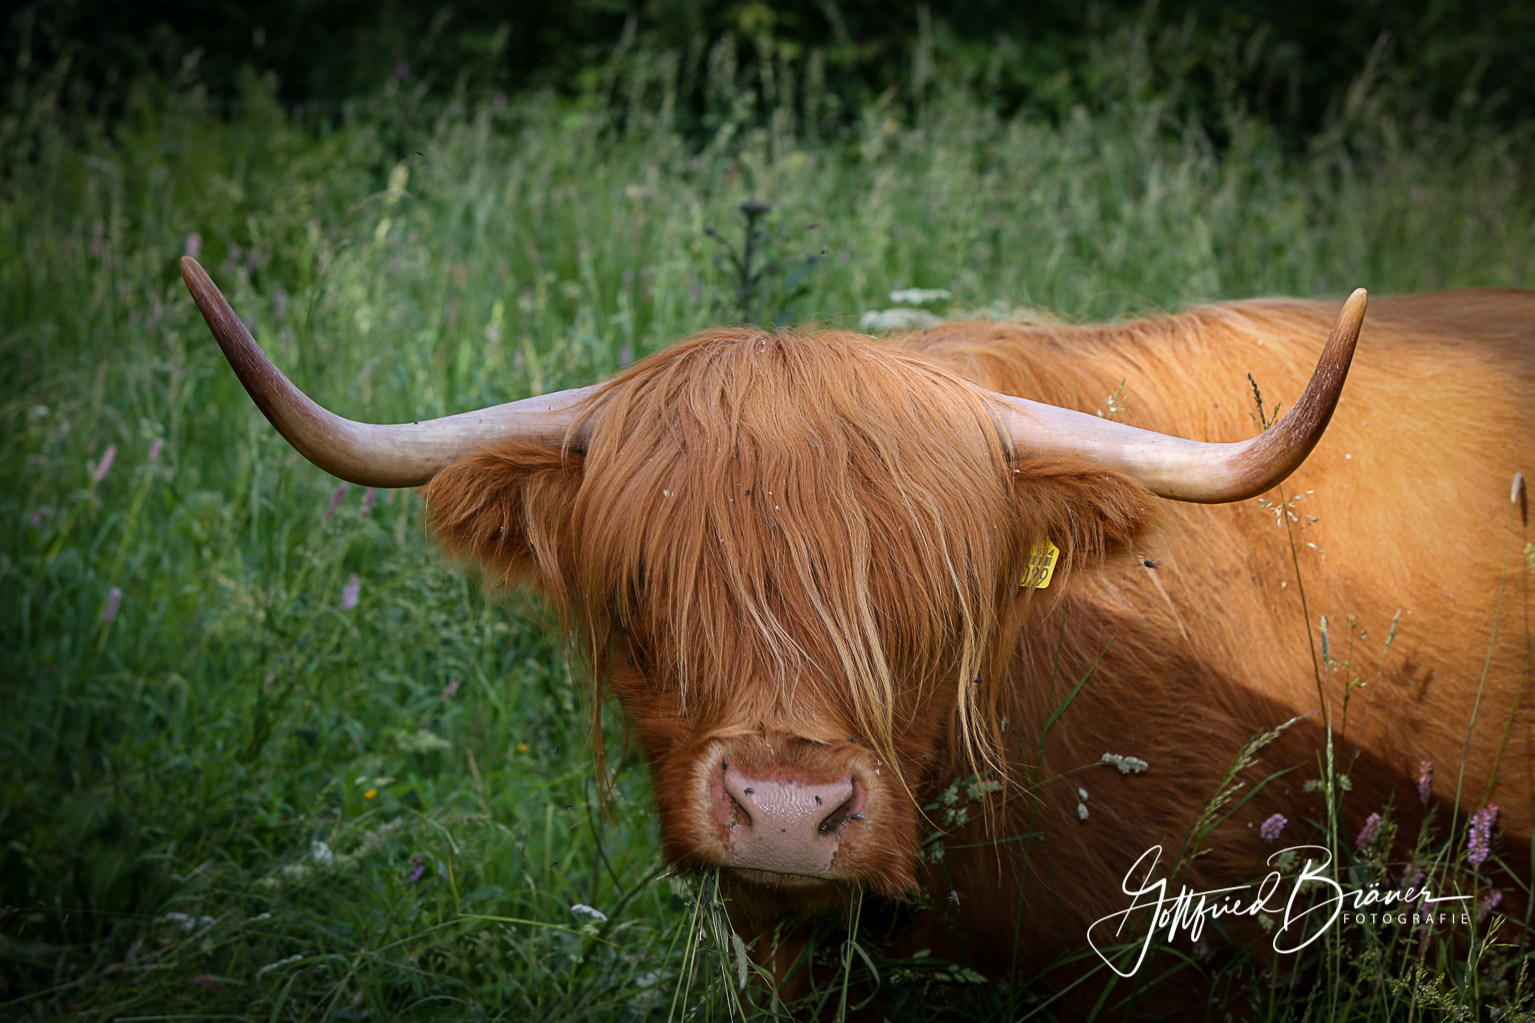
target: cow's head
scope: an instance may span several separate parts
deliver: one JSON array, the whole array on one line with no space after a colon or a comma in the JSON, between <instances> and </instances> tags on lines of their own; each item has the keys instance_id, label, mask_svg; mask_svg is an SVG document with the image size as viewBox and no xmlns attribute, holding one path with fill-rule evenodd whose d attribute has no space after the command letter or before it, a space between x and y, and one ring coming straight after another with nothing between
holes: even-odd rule
<instances>
[{"instance_id":1,"label":"cow's head","mask_svg":"<svg viewBox=\"0 0 1535 1023\"><path fill-rule=\"evenodd\" d=\"M258 406L298 450L331 473L368 486L424 485L432 522L447 546L481 563L498 581L530 580L551 597L579 651L623 705L652 770L667 855L680 867L724 866L735 885L807 911L831 905L855 885L896 897L916 885L918 797L925 786L993 758L999 690L1020 620L1038 591L1023 585L1036 547L1059 548L1058 581L1126 548L1148 520L1153 497L1226 502L1264 492L1294 469L1320 437L1337 398L1364 312L1362 291L1348 301L1304 397L1276 427L1243 444L1203 444L1138 430L1082 414L987 391L912 353L862 336L826 331L811 337L737 329L704 333L659 353L604 384L425 423L377 426L343 420L311 403L271 366L202 269L186 258L182 270L211 328Z\"/></svg>"}]
</instances>

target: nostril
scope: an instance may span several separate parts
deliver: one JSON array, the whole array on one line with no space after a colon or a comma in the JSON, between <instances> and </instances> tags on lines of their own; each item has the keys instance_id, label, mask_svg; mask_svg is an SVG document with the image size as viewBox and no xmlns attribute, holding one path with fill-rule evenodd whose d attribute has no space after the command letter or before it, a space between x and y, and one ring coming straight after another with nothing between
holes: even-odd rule
<instances>
[{"instance_id":1,"label":"nostril","mask_svg":"<svg viewBox=\"0 0 1535 1023\"><path fill-rule=\"evenodd\" d=\"M728 825L732 830L739 826L751 827L752 817L749 811L737 800L732 797L730 798L731 810L730 820Z\"/></svg>"},{"instance_id":2,"label":"nostril","mask_svg":"<svg viewBox=\"0 0 1535 1023\"><path fill-rule=\"evenodd\" d=\"M852 809L853 797L849 795L849 798L835 808L825 817L820 821L817 827L818 833L824 835L834 833L847 821L853 818ZM818 804L822 802L821 797L817 796L816 800ZM855 815L861 820L862 815Z\"/></svg>"}]
</instances>

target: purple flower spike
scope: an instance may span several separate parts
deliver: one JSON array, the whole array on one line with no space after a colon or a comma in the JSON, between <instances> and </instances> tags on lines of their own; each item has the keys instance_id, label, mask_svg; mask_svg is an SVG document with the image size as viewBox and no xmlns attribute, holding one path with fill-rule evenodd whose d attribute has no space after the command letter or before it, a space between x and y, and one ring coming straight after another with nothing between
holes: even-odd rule
<instances>
[{"instance_id":1,"label":"purple flower spike","mask_svg":"<svg viewBox=\"0 0 1535 1023\"><path fill-rule=\"evenodd\" d=\"M343 589L340 605L340 611L350 611L357 606L360 594L360 581L356 572L350 574L346 584Z\"/></svg>"},{"instance_id":2,"label":"purple flower spike","mask_svg":"<svg viewBox=\"0 0 1535 1023\"><path fill-rule=\"evenodd\" d=\"M332 516L340 504L348 489L348 485L345 481L338 484L338 485L323 517L323 521L329 522Z\"/></svg>"},{"instance_id":3,"label":"purple flower spike","mask_svg":"<svg viewBox=\"0 0 1535 1023\"><path fill-rule=\"evenodd\" d=\"M1472 865L1479 866L1487 860L1490 854L1491 833L1499 813L1498 806L1489 804L1472 815L1470 823L1466 857Z\"/></svg>"},{"instance_id":4,"label":"purple flower spike","mask_svg":"<svg viewBox=\"0 0 1535 1023\"><path fill-rule=\"evenodd\" d=\"M1356 839L1356 849L1362 850L1374 843L1379 834L1382 821L1380 813L1372 813L1366 820Z\"/></svg>"},{"instance_id":5,"label":"purple flower spike","mask_svg":"<svg viewBox=\"0 0 1535 1023\"><path fill-rule=\"evenodd\" d=\"M1275 813L1264 821L1260 827L1260 835L1263 840L1271 843L1277 840L1287 823L1287 819L1283 814Z\"/></svg>"},{"instance_id":6,"label":"purple flower spike","mask_svg":"<svg viewBox=\"0 0 1535 1023\"><path fill-rule=\"evenodd\" d=\"M103 454L92 475L93 482L99 484L109 473L113 465L117 451L116 444L109 444Z\"/></svg>"},{"instance_id":7,"label":"purple flower spike","mask_svg":"<svg viewBox=\"0 0 1535 1023\"><path fill-rule=\"evenodd\" d=\"M1418 794L1421 802L1425 805L1430 801L1432 790L1433 765L1431 761L1422 761L1420 765L1419 775L1417 781Z\"/></svg>"}]
</instances>

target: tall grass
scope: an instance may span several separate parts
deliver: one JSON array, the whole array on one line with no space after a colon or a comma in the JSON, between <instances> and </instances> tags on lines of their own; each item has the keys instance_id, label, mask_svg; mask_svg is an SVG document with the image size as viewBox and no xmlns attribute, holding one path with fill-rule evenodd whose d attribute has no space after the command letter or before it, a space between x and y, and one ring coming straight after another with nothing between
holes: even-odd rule
<instances>
[{"instance_id":1,"label":"tall grass","mask_svg":"<svg viewBox=\"0 0 1535 1023\"><path fill-rule=\"evenodd\" d=\"M195 249L277 362L320 402L365 419L408 420L590 381L736 308L706 228L732 232L741 199L762 197L784 255L825 250L795 307L803 319L850 326L897 286L948 287L957 305L1000 313L1029 305L1087 319L1260 293L1383 292L1535 281L1535 197L1531 137L1395 120L1364 77L1330 130L1297 155L1233 103L1220 150L1146 91L1147 42L1127 35L1101 56L1120 99L1052 121L1000 121L963 89L924 79L920 104L842 110L808 78L717 50L702 62L627 53L608 75L604 103L534 96L439 103L393 84L325 124L285 111L252 79L235 116L215 117L194 86L141 85L121 124L66 123L46 88L0 116L0 461L0 1009L17 1017L607 1019L769 1008L757 989L732 995L745 964L726 940L698 942L719 920L709 890L662 877L644 767L614 739L615 797L604 813L596 802L582 693L564 668L541 605L523 593L496 600L430 549L415 495L343 489L295 455L255 413L209 340L174 271L178 256ZM913 960L885 974L953 993L970 978ZM680 89L714 97L704 126L675 117ZM1006 1017L1028 1003L990 991L970 1007Z\"/></svg>"}]
</instances>

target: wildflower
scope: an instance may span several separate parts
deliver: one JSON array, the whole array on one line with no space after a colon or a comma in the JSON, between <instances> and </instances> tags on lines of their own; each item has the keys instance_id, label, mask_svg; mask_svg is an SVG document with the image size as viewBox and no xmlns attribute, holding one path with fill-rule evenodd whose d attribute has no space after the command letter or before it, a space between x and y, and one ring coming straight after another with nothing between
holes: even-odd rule
<instances>
[{"instance_id":1,"label":"wildflower","mask_svg":"<svg viewBox=\"0 0 1535 1023\"><path fill-rule=\"evenodd\" d=\"M461 686L460 680L451 677L448 682L444 687L441 693L441 699L448 699L455 695Z\"/></svg>"},{"instance_id":2,"label":"wildflower","mask_svg":"<svg viewBox=\"0 0 1535 1023\"><path fill-rule=\"evenodd\" d=\"M1432 788L1433 765L1431 761L1421 761L1417 783L1418 795L1422 804L1427 805L1430 800Z\"/></svg>"},{"instance_id":3,"label":"wildflower","mask_svg":"<svg viewBox=\"0 0 1535 1023\"><path fill-rule=\"evenodd\" d=\"M571 906L571 911L576 914L589 916L595 921L600 923L607 922L608 918L606 914L590 906L578 903Z\"/></svg>"},{"instance_id":4,"label":"wildflower","mask_svg":"<svg viewBox=\"0 0 1535 1023\"><path fill-rule=\"evenodd\" d=\"M1503 895L1502 891L1498 889L1494 889L1479 902L1479 917L1484 917L1497 907L1501 903Z\"/></svg>"},{"instance_id":5,"label":"wildflower","mask_svg":"<svg viewBox=\"0 0 1535 1023\"><path fill-rule=\"evenodd\" d=\"M941 324L942 319L924 309L912 308L894 308L883 310L865 312L860 318L860 329L869 333L878 333L897 330L923 329Z\"/></svg>"},{"instance_id":6,"label":"wildflower","mask_svg":"<svg viewBox=\"0 0 1535 1023\"><path fill-rule=\"evenodd\" d=\"M947 302L952 299L952 294L948 289L938 288L931 289L911 288L891 290L889 297L891 302L899 305L916 306Z\"/></svg>"},{"instance_id":7,"label":"wildflower","mask_svg":"<svg viewBox=\"0 0 1535 1023\"><path fill-rule=\"evenodd\" d=\"M1100 759L1101 764L1116 766L1121 774L1140 773L1144 772L1149 766L1148 762L1137 757L1121 755L1105 752Z\"/></svg>"},{"instance_id":8,"label":"wildflower","mask_svg":"<svg viewBox=\"0 0 1535 1023\"><path fill-rule=\"evenodd\" d=\"M311 850L312 859L323 867L333 864L335 858L333 852L326 842L316 839L312 841Z\"/></svg>"},{"instance_id":9,"label":"wildflower","mask_svg":"<svg viewBox=\"0 0 1535 1023\"><path fill-rule=\"evenodd\" d=\"M354 572L349 575L348 580L343 589L340 605L340 610L348 612L357 606L360 594L360 584L358 574Z\"/></svg>"},{"instance_id":10,"label":"wildflower","mask_svg":"<svg viewBox=\"0 0 1535 1023\"><path fill-rule=\"evenodd\" d=\"M177 912L171 912L164 915L165 921L179 925L185 931L190 932L199 928L211 926L215 921L211 916L204 915L195 917L188 914Z\"/></svg>"},{"instance_id":11,"label":"wildflower","mask_svg":"<svg viewBox=\"0 0 1535 1023\"><path fill-rule=\"evenodd\" d=\"M378 793L377 787L371 787L364 792L363 796L365 800L371 800L377 797Z\"/></svg>"},{"instance_id":12,"label":"wildflower","mask_svg":"<svg viewBox=\"0 0 1535 1023\"><path fill-rule=\"evenodd\" d=\"M1272 843L1277 840L1287 823L1287 819L1283 814L1275 813L1265 820L1260 826L1260 836L1264 841Z\"/></svg>"},{"instance_id":13,"label":"wildflower","mask_svg":"<svg viewBox=\"0 0 1535 1023\"><path fill-rule=\"evenodd\" d=\"M395 737L396 746L404 753L428 753L444 751L452 748L449 742L428 729L420 729L410 733L399 732Z\"/></svg>"},{"instance_id":14,"label":"wildflower","mask_svg":"<svg viewBox=\"0 0 1535 1023\"><path fill-rule=\"evenodd\" d=\"M41 528L43 521L52 515L53 509L47 505L43 505L31 514L28 518L28 523L34 528Z\"/></svg>"},{"instance_id":15,"label":"wildflower","mask_svg":"<svg viewBox=\"0 0 1535 1023\"><path fill-rule=\"evenodd\" d=\"M1382 819L1380 813L1372 813L1366 820L1357 837L1355 843L1356 849L1362 850L1373 844L1379 835Z\"/></svg>"},{"instance_id":16,"label":"wildflower","mask_svg":"<svg viewBox=\"0 0 1535 1023\"><path fill-rule=\"evenodd\" d=\"M115 444L109 444L103 454L92 474L92 481L99 484L109 473L115 460L117 449Z\"/></svg>"},{"instance_id":17,"label":"wildflower","mask_svg":"<svg viewBox=\"0 0 1535 1023\"><path fill-rule=\"evenodd\" d=\"M338 484L338 485L323 517L323 522L329 522L334 513L340 504L348 489L348 485L345 481Z\"/></svg>"},{"instance_id":18,"label":"wildflower","mask_svg":"<svg viewBox=\"0 0 1535 1023\"><path fill-rule=\"evenodd\" d=\"M285 966L291 965L300 961L305 957L301 954L296 954L291 956L266 964L257 971L256 978L258 980L267 973Z\"/></svg>"},{"instance_id":19,"label":"wildflower","mask_svg":"<svg viewBox=\"0 0 1535 1023\"><path fill-rule=\"evenodd\" d=\"M426 870L423 860L419 855L412 858L412 869L409 878L409 883L418 883L424 875Z\"/></svg>"},{"instance_id":20,"label":"wildflower","mask_svg":"<svg viewBox=\"0 0 1535 1023\"><path fill-rule=\"evenodd\" d=\"M1466 858L1472 865L1479 866L1484 863L1490 854L1491 831L1500 811L1496 805L1489 804L1472 815L1470 823Z\"/></svg>"},{"instance_id":21,"label":"wildflower","mask_svg":"<svg viewBox=\"0 0 1535 1023\"><path fill-rule=\"evenodd\" d=\"M522 742L515 743L515 752L522 753L530 752L531 747L528 743Z\"/></svg>"},{"instance_id":22,"label":"wildflower","mask_svg":"<svg viewBox=\"0 0 1535 1023\"><path fill-rule=\"evenodd\" d=\"M200 233L196 232L192 232L187 234L184 245L185 249L185 254L195 259L200 256L202 244L202 239Z\"/></svg>"},{"instance_id":23,"label":"wildflower","mask_svg":"<svg viewBox=\"0 0 1535 1023\"><path fill-rule=\"evenodd\" d=\"M363 512L365 516L373 505L376 500L378 491L376 487L369 487L365 492L363 500Z\"/></svg>"},{"instance_id":24,"label":"wildflower","mask_svg":"<svg viewBox=\"0 0 1535 1023\"><path fill-rule=\"evenodd\" d=\"M122 590L117 587L111 587L102 614L102 621L109 624L114 621L118 614L122 596Z\"/></svg>"}]
</instances>

